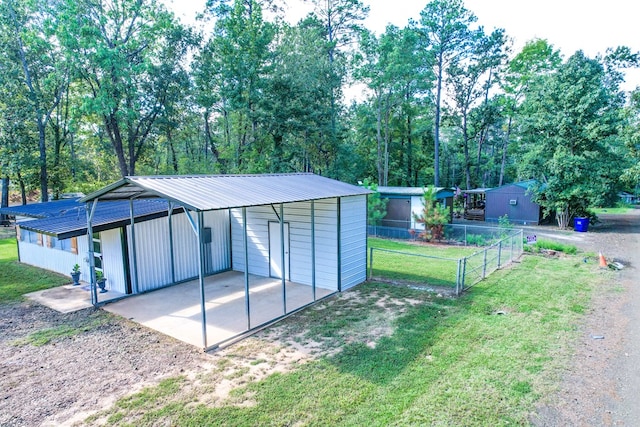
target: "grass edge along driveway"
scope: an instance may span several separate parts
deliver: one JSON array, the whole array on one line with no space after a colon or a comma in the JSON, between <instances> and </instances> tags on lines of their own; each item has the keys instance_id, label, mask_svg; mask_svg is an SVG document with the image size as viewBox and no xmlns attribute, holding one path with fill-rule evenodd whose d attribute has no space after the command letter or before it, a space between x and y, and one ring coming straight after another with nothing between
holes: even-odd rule
<instances>
[{"instance_id":1,"label":"grass edge along driveway","mask_svg":"<svg viewBox=\"0 0 640 427\"><path fill-rule=\"evenodd\" d=\"M585 264L580 257L545 258L537 255L525 255L518 266L498 271L458 299L442 299L422 291L376 283L360 285L349 298L337 297L287 319L277 328L284 341L289 335L302 344L307 341L320 342L328 352L288 372L273 374L259 381L251 381L233 390L226 399L214 405L199 403L199 397L217 386L205 373L196 382L182 377L168 379L155 386L116 402L112 408L86 421L107 420L107 424L156 425L376 425L500 425L527 424L537 402L556 390L563 367L568 363L580 321L589 306L592 293L598 286L603 292L614 292L610 272L598 270L594 259ZM380 301L400 303L392 322L392 330L370 346L368 332L376 330L376 322L385 317ZM233 356L251 358L251 354Z\"/></svg>"}]
</instances>

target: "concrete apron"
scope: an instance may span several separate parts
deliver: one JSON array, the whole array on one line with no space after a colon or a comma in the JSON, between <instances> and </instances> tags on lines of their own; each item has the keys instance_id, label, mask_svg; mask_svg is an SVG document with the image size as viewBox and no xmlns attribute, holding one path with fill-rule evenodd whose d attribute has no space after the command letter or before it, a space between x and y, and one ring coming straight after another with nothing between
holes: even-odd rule
<instances>
[{"instance_id":1,"label":"concrete apron","mask_svg":"<svg viewBox=\"0 0 640 427\"><path fill-rule=\"evenodd\" d=\"M205 300L207 323L207 346L212 346L284 315L282 287L282 280L250 275L249 285L250 315L250 325L246 317L244 273L231 271L210 276L205 279ZM203 348L199 281L195 280L181 284L126 298L104 306L106 311L116 314L199 348ZM286 309L288 313L313 302L312 287L286 281ZM328 295L334 291L316 288L316 300Z\"/></svg>"},{"instance_id":2,"label":"concrete apron","mask_svg":"<svg viewBox=\"0 0 640 427\"><path fill-rule=\"evenodd\" d=\"M25 294L27 298L52 309L62 313L68 313L91 307L91 295L88 283L81 282L80 286L74 286L70 284ZM125 296L115 291L110 290L105 293L98 292L98 302L102 303Z\"/></svg>"}]
</instances>

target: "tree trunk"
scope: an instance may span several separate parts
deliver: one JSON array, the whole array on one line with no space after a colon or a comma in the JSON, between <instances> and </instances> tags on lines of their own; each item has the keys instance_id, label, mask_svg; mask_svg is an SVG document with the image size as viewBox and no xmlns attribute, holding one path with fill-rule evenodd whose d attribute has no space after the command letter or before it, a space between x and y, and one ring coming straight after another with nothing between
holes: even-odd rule
<instances>
[{"instance_id":1,"label":"tree trunk","mask_svg":"<svg viewBox=\"0 0 640 427\"><path fill-rule=\"evenodd\" d=\"M116 154L121 175L123 177L130 175L124 153L123 142L122 136L114 113L110 113L109 115L104 115L103 118L108 135Z\"/></svg>"},{"instance_id":2,"label":"tree trunk","mask_svg":"<svg viewBox=\"0 0 640 427\"><path fill-rule=\"evenodd\" d=\"M504 142L502 155L500 173L498 187L502 186L503 184L505 168L507 155L507 152L510 136L512 124L512 117L509 117L507 130Z\"/></svg>"},{"instance_id":3,"label":"tree trunk","mask_svg":"<svg viewBox=\"0 0 640 427\"><path fill-rule=\"evenodd\" d=\"M377 162L378 180L377 184L382 186L383 178L383 162L382 139L381 129L382 123L382 112L381 99L381 95L378 91L376 98L377 105L376 112L376 129L377 151Z\"/></svg>"},{"instance_id":4,"label":"tree trunk","mask_svg":"<svg viewBox=\"0 0 640 427\"><path fill-rule=\"evenodd\" d=\"M413 154L412 149L413 151L412 142L412 124L411 115L410 111L407 111L407 144L406 148L407 154L407 171L406 175L407 179L407 183L410 187L411 185L412 170L413 166L412 161ZM408 101L410 100L410 95L408 92L405 99Z\"/></svg>"},{"instance_id":5,"label":"tree trunk","mask_svg":"<svg viewBox=\"0 0 640 427\"><path fill-rule=\"evenodd\" d=\"M26 189L24 181L19 171L17 174L21 195L21 199L22 205L26 205L27 203Z\"/></svg>"},{"instance_id":6,"label":"tree trunk","mask_svg":"<svg viewBox=\"0 0 640 427\"><path fill-rule=\"evenodd\" d=\"M469 142L467 126L467 117L465 112L462 119L463 121L463 133L464 155L465 167L466 189L470 191L471 187L470 169L471 167L470 163L469 146L468 148Z\"/></svg>"},{"instance_id":7,"label":"tree trunk","mask_svg":"<svg viewBox=\"0 0 640 427\"><path fill-rule=\"evenodd\" d=\"M442 49L438 54L436 91L436 104L434 134L434 186L439 187L439 158L440 138L439 140L440 127L441 105L441 97L443 74L444 59Z\"/></svg>"},{"instance_id":8,"label":"tree trunk","mask_svg":"<svg viewBox=\"0 0 640 427\"><path fill-rule=\"evenodd\" d=\"M46 121L43 117L42 107L32 79L32 75L27 60L23 42L19 32L20 30L13 4L9 3L9 11L15 27L15 35L18 46L18 52L23 70L24 74L25 82L29 91L29 98L33 105L35 111L39 140L39 164L40 170L39 175L41 198L43 202L48 200L48 183L46 155L46 135L45 133Z\"/></svg>"},{"instance_id":9,"label":"tree trunk","mask_svg":"<svg viewBox=\"0 0 640 427\"><path fill-rule=\"evenodd\" d=\"M569 223L570 216L569 212L568 207L565 207L565 208L557 210L556 213L556 218L558 225L559 228L563 230L567 228Z\"/></svg>"},{"instance_id":10,"label":"tree trunk","mask_svg":"<svg viewBox=\"0 0 640 427\"><path fill-rule=\"evenodd\" d=\"M10 177L6 176L2 178L2 193L0 201L0 207L4 208L9 206L9 178ZM0 216L0 222L4 223L4 221L8 218L3 214L1 215Z\"/></svg>"},{"instance_id":11,"label":"tree trunk","mask_svg":"<svg viewBox=\"0 0 640 427\"><path fill-rule=\"evenodd\" d=\"M217 162L219 161L219 152L214 142L211 132L209 121L209 117L210 113L209 111L205 111L204 116L205 134L205 138L207 142L207 146L210 147L211 152L214 158L214 161Z\"/></svg>"}]
</instances>

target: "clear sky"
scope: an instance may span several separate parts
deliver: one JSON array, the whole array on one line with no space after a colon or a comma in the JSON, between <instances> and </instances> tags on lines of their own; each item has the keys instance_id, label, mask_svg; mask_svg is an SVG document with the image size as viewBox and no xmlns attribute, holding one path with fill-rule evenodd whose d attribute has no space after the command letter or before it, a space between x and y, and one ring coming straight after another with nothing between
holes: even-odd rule
<instances>
[{"instance_id":1,"label":"clear sky","mask_svg":"<svg viewBox=\"0 0 640 427\"><path fill-rule=\"evenodd\" d=\"M632 0L465 0L466 7L478 17L478 23L484 26L487 32L497 27L505 29L508 36L513 39L514 52L518 52L526 41L536 38L544 38L561 51L565 58L581 48L590 57L605 52L606 48L627 45L634 51L640 51L640 34L638 22L640 18L640 2ZM427 4L427 0L363 0L370 8L370 15L364 25L380 34L389 22L401 28L406 26L410 18L419 20L420 12ZM162 0L187 22L191 22L195 13L203 9L206 0ZM301 0L287 0L286 12L288 20L294 23L311 10L311 6ZM631 89L640 85L640 70L628 73L625 89Z\"/></svg>"}]
</instances>

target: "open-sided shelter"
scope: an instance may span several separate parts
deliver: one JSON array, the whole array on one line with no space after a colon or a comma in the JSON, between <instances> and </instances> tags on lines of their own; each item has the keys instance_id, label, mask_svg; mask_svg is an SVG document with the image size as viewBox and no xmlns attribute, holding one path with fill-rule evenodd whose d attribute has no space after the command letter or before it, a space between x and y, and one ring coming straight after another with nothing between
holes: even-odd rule
<instances>
[{"instance_id":1,"label":"open-sided shelter","mask_svg":"<svg viewBox=\"0 0 640 427\"><path fill-rule=\"evenodd\" d=\"M127 295L136 295L196 279L193 285L199 288L198 304L203 348L208 348L276 320L333 293L346 290L366 280L366 198L369 190L312 174L274 174L270 175L232 175L127 177L81 199L86 205L84 224L85 239L79 239L76 251L86 261L93 303L99 304L100 298L95 285L96 272L101 271L107 278L111 291ZM121 209L124 203L128 208L128 218L109 227L101 221L101 213ZM220 281L220 288L229 287L229 292L216 288L216 273L236 272L236 282L242 283L240 290ZM268 304L272 314L266 317L255 312L262 302L261 297L267 289L271 291ZM141 210L149 204L163 207L149 216L158 216L142 221ZM233 327L226 327L220 315L225 307L224 315L236 321ZM215 292L215 298L210 298L205 291L205 279ZM172 317L194 318L194 313L174 313ZM207 327L223 331L215 335L208 334ZM301 293L305 296L294 300L292 296ZM268 283L260 278L274 279ZM273 300L273 292L279 297Z\"/></svg>"}]
</instances>

